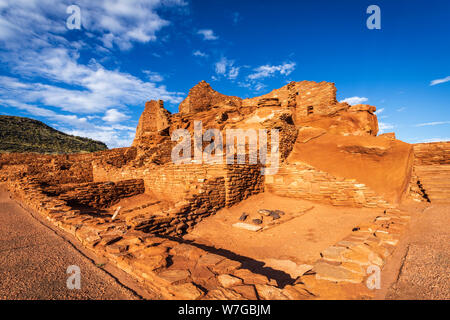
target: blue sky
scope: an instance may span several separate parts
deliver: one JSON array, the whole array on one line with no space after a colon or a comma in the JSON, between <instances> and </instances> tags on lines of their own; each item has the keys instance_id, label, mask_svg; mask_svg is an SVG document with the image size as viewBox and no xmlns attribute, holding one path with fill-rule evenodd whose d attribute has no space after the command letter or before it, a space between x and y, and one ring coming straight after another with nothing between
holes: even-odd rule
<instances>
[{"instance_id":1,"label":"blue sky","mask_svg":"<svg viewBox=\"0 0 450 320\"><path fill-rule=\"evenodd\" d=\"M62 131L104 141L111 147L128 146L133 138L137 122L147 100L164 99L166 108L174 112L191 87L203 79L209 82L213 88L225 94L247 97L258 96L293 81L309 80L334 82L338 90L338 100L367 103L377 107L380 126L384 132L396 132L398 138L411 143L450 139L450 0L389 0L302 1L210 0L69 0L0 0L0 114L24 116L38 119ZM381 10L381 30L369 30L365 24L369 16L366 12L369 5L378 5ZM68 5L78 5L81 16L81 30L69 30L66 25Z\"/></svg>"}]
</instances>

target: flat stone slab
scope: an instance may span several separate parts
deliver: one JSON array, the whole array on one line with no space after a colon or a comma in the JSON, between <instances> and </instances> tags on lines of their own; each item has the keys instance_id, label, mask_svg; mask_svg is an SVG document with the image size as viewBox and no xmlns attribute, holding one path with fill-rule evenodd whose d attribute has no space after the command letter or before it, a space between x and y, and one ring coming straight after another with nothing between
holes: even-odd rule
<instances>
[{"instance_id":1,"label":"flat stone slab","mask_svg":"<svg viewBox=\"0 0 450 320\"><path fill-rule=\"evenodd\" d=\"M252 231L256 232L257 231L261 230L263 228L260 226L258 226L246 223L239 222L232 225L234 227L241 229Z\"/></svg>"},{"instance_id":2,"label":"flat stone slab","mask_svg":"<svg viewBox=\"0 0 450 320\"><path fill-rule=\"evenodd\" d=\"M289 274L294 279L299 277L303 275L307 272L314 268L312 267L314 266L303 264L299 265L294 262L290 260L267 259L266 261L265 259L265 266L269 267L274 269L283 271Z\"/></svg>"},{"instance_id":3,"label":"flat stone slab","mask_svg":"<svg viewBox=\"0 0 450 320\"><path fill-rule=\"evenodd\" d=\"M343 247L335 246L331 246L327 248L320 253L323 258L327 260L334 261L339 261L339 263L342 259L342 258L341 254L346 251L347 251L347 248Z\"/></svg>"},{"instance_id":4,"label":"flat stone slab","mask_svg":"<svg viewBox=\"0 0 450 320\"><path fill-rule=\"evenodd\" d=\"M189 271L185 270L165 270L158 274L159 277L165 280L171 284L173 284L186 280L190 275Z\"/></svg>"},{"instance_id":5,"label":"flat stone slab","mask_svg":"<svg viewBox=\"0 0 450 320\"><path fill-rule=\"evenodd\" d=\"M218 255L210 253L208 253L200 257L197 263L200 266L212 266L216 265L220 262L226 259L225 258L225 257Z\"/></svg>"},{"instance_id":6,"label":"flat stone slab","mask_svg":"<svg viewBox=\"0 0 450 320\"><path fill-rule=\"evenodd\" d=\"M314 265L314 270L316 273L316 279L327 280L329 281L340 282L361 283L363 280L363 275L352 272L350 270L346 269L341 266L332 265L324 262L319 262Z\"/></svg>"},{"instance_id":7,"label":"flat stone slab","mask_svg":"<svg viewBox=\"0 0 450 320\"><path fill-rule=\"evenodd\" d=\"M240 279L234 276L226 274L221 274L223 275L219 275L217 278L219 282L223 287L228 288L239 285L242 285L243 283L242 279Z\"/></svg>"}]
</instances>

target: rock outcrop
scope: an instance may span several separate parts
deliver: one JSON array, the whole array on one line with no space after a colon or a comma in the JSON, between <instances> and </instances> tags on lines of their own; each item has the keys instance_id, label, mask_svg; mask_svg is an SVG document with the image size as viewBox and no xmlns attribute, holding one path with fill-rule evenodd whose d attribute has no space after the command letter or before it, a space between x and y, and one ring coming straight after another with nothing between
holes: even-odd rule
<instances>
[{"instance_id":1,"label":"rock outcrop","mask_svg":"<svg viewBox=\"0 0 450 320\"><path fill-rule=\"evenodd\" d=\"M189 93L187 97L179 106L179 113L192 113L196 112L207 111L213 108L228 106L236 107L240 107L241 103L241 99L237 97L229 96L224 95L212 89L210 85L204 81L202 81L192 88Z\"/></svg>"}]
</instances>

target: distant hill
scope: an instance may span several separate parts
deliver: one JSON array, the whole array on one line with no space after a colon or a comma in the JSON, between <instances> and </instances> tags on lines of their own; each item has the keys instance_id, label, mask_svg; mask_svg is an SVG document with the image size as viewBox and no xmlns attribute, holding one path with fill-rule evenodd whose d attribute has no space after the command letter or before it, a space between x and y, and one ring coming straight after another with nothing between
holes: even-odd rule
<instances>
[{"instance_id":1,"label":"distant hill","mask_svg":"<svg viewBox=\"0 0 450 320\"><path fill-rule=\"evenodd\" d=\"M21 152L47 153L51 154L60 153L69 153L92 152L106 150L107 146L102 142L86 138L69 135L59 131L39 121L27 118L11 116L0 115L0 153Z\"/></svg>"}]
</instances>

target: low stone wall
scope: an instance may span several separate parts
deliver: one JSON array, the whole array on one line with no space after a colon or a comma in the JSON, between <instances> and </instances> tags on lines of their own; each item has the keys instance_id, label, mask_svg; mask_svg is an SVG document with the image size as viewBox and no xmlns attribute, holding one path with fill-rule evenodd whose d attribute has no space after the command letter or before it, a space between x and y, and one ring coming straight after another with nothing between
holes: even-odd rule
<instances>
[{"instance_id":1,"label":"low stone wall","mask_svg":"<svg viewBox=\"0 0 450 320\"><path fill-rule=\"evenodd\" d=\"M96 160L100 163L104 163L108 165L114 165L117 167L124 165L136 157L136 152L135 148L119 148L94 153L59 155L45 155L29 153L22 153L0 154L0 181L4 181L12 179L19 179L25 177L36 177L43 183L51 185L74 183L85 183L93 181L93 176L92 161Z\"/></svg>"},{"instance_id":2,"label":"low stone wall","mask_svg":"<svg viewBox=\"0 0 450 320\"><path fill-rule=\"evenodd\" d=\"M426 143L414 144L413 146L415 158L415 165L445 165L450 164L450 142L436 142L434 143Z\"/></svg>"},{"instance_id":3,"label":"low stone wall","mask_svg":"<svg viewBox=\"0 0 450 320\"><path fill-rule=\"evenodd\" d=\"M261 173L261 165L237 165L232 165L226 166L225 186L226 194L226 206L229 207L242 201L250 196L264 191L264 177Z\"/></svg>"},{"instance_id":4,"label":"low stone wall","mask_svg":"<svg viewBox=\"0 0 450 320\"><path fill-rule=\"evenodd\" d=\"M105 166L94 161L93 166L93 173L94 181L118 181L126 179L137 178L143 179L145 184L146 192L150 192L159 198L171 201L175 203L186 199L193 195L201 193L213 192L205 187L209 181L219 178L223 179L225 191L225 206L231 206L245 199L251 195L264 191L264 177L260 173L261 166L257 165L241 165L237 164L231 165L213 165L191 164L177 165L173 164L161 165L162 166L154 165L139 168L129 167L123 167Z\"/></svg>"},{"instance_id":5,"label":"low stone wall","mask_svg":"<svg viewBox=\"0 0 450 320\"><path fill-rule=\"evenodd\" d=\"M289 164L281 167L276 175L266 177L265 182L266 191L282 196L300 198L308 200L331 204L337 206L364 207L379 207L386 208L391 206L373 191L369 189L366 185L357 183L354 179L337 178L325 172L317 170L313 167L305 164Z\"/></svg>"},{"instance_id":6,"label":"low stone wall","mask_svg":"<svg viewBox=\"0 0 450 320\"><path fill-rule=\"evenodd\" d=\"M189 197L182 201L176 203L174 207L161 216L155 215L149 216L145 215L134 217L127 221L127 225L132 228L150 233L173 236L183 234L189 230L193 226L201 221L205 218L215 213L225 206L225 185L223 177L207 180L203 185L203 190L196 194Z\"/></svg>"},{"instance_id":7,"label":"low stone wall","mask_svg":"<svg viewBox=\"0 0 450 320\"><path fill-rule=\"evenodd\" d=\"M54 194L60 199L65 201L72 206L87 206L91 208L100 209L108 207L118 202L122 199L144 193L145 190L143 180L139 179L135 179L131 180L128 180L116 182L92 183L88 183L77 185L62 191L60 194Z\"/></svg>"},{"instance_id":8,"label":"low stone wall","mask_svg":"<svg viewBox=\"0 0 450 320\"><path fill-rule=\"evenodd\" d=\"M155 198L171 202L174 206L169 212L165 212L161 215L145 215L135 217L128 222L131 227L148 232L167 235L178 235L184 233L201 220L215 213L222 208L231 206L247 198L264 190L264 178L261 174L261 167L257 165L209 165L193 164L177 165L173 164L161 165L151 165L145 168L105 166L94 161L93 168L94 181L118 181L137 177L143 180L146 192L152 194Z\"/></svg>"}]
</instances>

